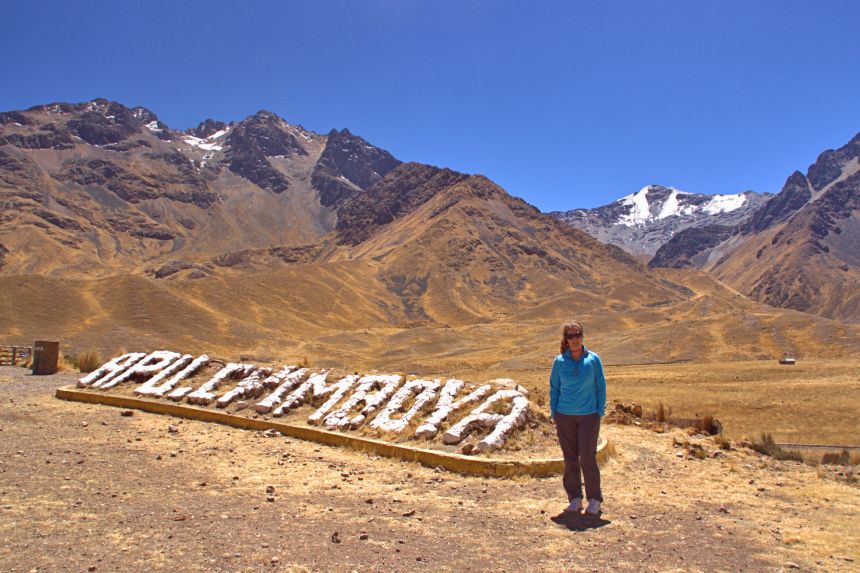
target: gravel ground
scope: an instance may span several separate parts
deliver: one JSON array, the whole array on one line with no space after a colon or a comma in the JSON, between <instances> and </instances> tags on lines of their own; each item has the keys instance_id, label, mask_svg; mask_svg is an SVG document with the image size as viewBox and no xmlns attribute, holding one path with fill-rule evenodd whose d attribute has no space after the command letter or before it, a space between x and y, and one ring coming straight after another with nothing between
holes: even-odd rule
<instances>
[{"instance_id":1,"label":"gravel ground","mask_svg":"<svg viewBox=\"0 0 860 573\"><path fill-rule=\"evenodd\" d=\"M605 511L600 518L565 516L560 478L489 479L468 477L302 441L221 426L102 406L61 401L52 396L55 388L75 381L74 373L32 378L24 369L0 368L0 570L7 571L464 571L698 571L857 570L856 513L860 498L857 488L817 478L815 470L798 464L768 461L746 451L731 450L716 458L693 460L672 443L688 438L679 432L661 435L635 428L607 426L603 429L619 452L603 468ZM716 448L709 439L700 442L710 453Z\"/></svg>"}]
</instances>

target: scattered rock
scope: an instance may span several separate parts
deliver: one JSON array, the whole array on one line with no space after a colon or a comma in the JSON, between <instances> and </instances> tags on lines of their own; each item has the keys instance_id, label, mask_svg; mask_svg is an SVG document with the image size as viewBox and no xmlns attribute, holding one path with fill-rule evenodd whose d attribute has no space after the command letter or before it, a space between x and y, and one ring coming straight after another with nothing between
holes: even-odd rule
<instances>
[{"instance_id":1,"label":"scattered rock","mask_svg":"<svg viewBox=\"0 0 860 573\"><path fill-rule=\"evenodd\" d=\"M339 537L339 534L336 530L331 536L331 542L334 543L340 543L341 541Z\"/></svg>"},{"instance_id":2,"label":"scattered rock","mask_svg":"<svg viewBox=\"0 0 860 573\"><path fill-rule=\"evenodd\" d=\"M178 433L179 429L176 425L171 424L171 425L168 426L168 432L171 433Z\"/></svg>"},{"instance_id":3,"label":"scattered rock","mask_svg":"<svg viewBox=\"0 0 860 573\"><path fill-rule=\"evenodd\" d=\"M274 429L273 429L269 429L262 432L265 437L271 438L280 437L284 435L279 431Z\"/></svg>"},{"instance_id":4,"label":"scattered rock","mask_svg":"<svg viewBox=\"0 0 860 573\"><path fill-rule=\"evenodd\" d=\"M415 515L416 511L413 509L414 510L410 510L403 513L402 516L406 517L410 517L414 515Z\"/></svg>"},{"instance_id":5,"label":"scattered rock","mask_svg":"<svg viewBox=\"0 0 860 573\"><path fill-rule=\"evenodd\" d=\"M124 417L129 417L134 415L134 411L129 409L127 409L120 412L120 415Z\"/></svg>"},{"instance_id":6,"label":"scattered rock","mask_svg":"<svg viewBox=\"0 0 860 573\"><path fill-rule=\"evenodd\" d=\"M367 540L369 537L370 536L366 533L361 533L359 536L359 540Z\"/></svg>"},{"instance_id":7,"label":"scattered rock","mask_svg":"<svg viewBox=\"0 0 860 573\"><path fill-rule=\"evenodd\" d=\"M272 485L267 485L266 488L266 493L271 494L273 494L275 490L275 487Z\"/></svg>"},{"instance_id":8,"label":"scattered rock","mask_svg":"<svg viewBox=\"0 0 860 573\"><path fill-rule=\"evenodd\" d=\"M266 501L269 502L273 502L275 501L275 497L272 495L267 495L266 497Z\"/></svg>"}]
</instances>

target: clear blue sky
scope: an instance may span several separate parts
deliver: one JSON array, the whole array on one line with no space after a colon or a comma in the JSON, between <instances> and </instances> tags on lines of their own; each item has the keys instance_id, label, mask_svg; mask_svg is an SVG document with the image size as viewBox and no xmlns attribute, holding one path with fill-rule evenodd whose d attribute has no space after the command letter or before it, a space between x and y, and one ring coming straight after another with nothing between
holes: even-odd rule
<instances>
[{"instance_id":1,"label":"clear blue sky","mask_svg":"<svg viewBox=\"0 0 860 573\"><path fill-rule=\"evenodd\" d=\"M317 132L346 127L403 160L429 163L486 176L545 211L600 206L653 182L707 194L778 190L794 169L804 170L825 149L841 146L860 130L860 3L856 0L692 1L513 2L496 0L210 1L77 1L5 0L3 6L0 110L19 109L53 101L85 101L98 96L152 109L172 128L188 128L209 117L230 122L265 108Z\"/></svg>"}]
</instances>

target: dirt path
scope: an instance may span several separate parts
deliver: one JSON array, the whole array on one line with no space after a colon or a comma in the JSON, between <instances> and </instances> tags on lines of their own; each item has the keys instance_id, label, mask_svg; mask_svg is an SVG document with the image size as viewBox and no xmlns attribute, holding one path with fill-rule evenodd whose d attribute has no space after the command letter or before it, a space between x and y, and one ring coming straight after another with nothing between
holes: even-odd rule
<instances>
[{"instance_id":1,"label":"dirt path","mask_svg":"<svg viewBox=\"0 0 860 573\"><path fill-rule=\"evenodd\" d=\"M75 379L72 374L33 378L20 369L0 369L0 571L48 571L490 571L774 571L795 566L800 570L857 571L858 551L849 541L857 538L855 513L860 504L859 489L817 478L814 468L770 461L739 451L703 461L678 457L670 436L608 425L605 430L620 452L603 469L606 504L602 519L558 517L564 502L559 478L500 480L465 477L297 440L139 412L124 417L118 408L57 401L52 390ZM267 486L275 490L267 502Z\"/></svg>"}]
</instances>

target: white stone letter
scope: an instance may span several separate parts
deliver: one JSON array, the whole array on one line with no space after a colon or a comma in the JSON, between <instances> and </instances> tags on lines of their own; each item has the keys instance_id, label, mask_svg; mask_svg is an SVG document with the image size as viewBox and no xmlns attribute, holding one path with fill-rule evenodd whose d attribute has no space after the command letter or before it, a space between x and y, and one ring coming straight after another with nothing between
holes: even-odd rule
<instances>
[{"instance_id":1,"label":"white stone letter","mask_svg":"<svg viewBox=\"0 0 860 573\"><path fill-rule=\"evenodd\" d=\"M93 372L78 381L77 386L84 387L96 384L104 384L127 368L133 365L145 356L145 353L128 353L112 359Z\"/></svg>"},{"instance_id":2,"label":"white stone letter","mask_svg":"<svg viewBox=\"0 0 860 573\"><path fill-rule=\"evenodd\" d=\"M440 380L412 380L405 383L394 395L385 407L370 423L370 427L392 432L402 432L413 417L435 398L440 385ZM404 403L412 395L417 395L410 409L398 419L392 419L392 415L402 411Z\"/></svg>"}]
</instances>

